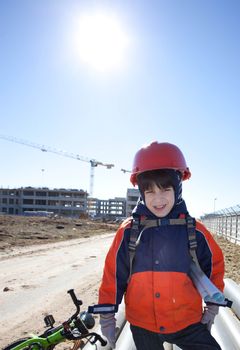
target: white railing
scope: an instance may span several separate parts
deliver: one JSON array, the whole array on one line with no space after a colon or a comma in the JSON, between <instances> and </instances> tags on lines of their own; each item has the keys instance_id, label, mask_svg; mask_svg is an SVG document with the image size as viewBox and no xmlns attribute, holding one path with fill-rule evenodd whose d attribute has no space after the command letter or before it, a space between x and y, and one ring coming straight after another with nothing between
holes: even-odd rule
<instances>
[{"instance_id":1,"label":"white railing","mask_svg":"<svg viewBox=\"0 0 240 350\"><path fill-rule=\"evenodd\" d=\"M214 213L207 214L201 217L200 219L209 230L215 234L222 236L234 243L240 244L240 207L238 204L237 206L226 209L221 210Z\"/></svg>"},{"instance_id":2,"label":"white railing","mask_svg":"<svg viewBox=\"0 0 240 350\"><path fill-rule=\"evenodd\" d=\"M224 293L226 297L233 301L233 304L231 309L220 307L219 313L215 319L214 324L212 328L212 333L215 338L223 350L240 350L240 286L236 284L233 280L229 279L225 279L225 286ZM128 322L125 321L124 313L124 307L125 306L121 305L118 312L116 316L118 330L117 335L116 350L136 350L132 337ZM181 349L175 345L164 343L164 350L176 350ZM95 350L111 350L111 347L108 345L104 347L100 345L95 344L94 347ZM89 343L84 346L84 350L93 350L93 346ZM96 331L101 334L100 328Z\"/></svg>"}]
</instances>

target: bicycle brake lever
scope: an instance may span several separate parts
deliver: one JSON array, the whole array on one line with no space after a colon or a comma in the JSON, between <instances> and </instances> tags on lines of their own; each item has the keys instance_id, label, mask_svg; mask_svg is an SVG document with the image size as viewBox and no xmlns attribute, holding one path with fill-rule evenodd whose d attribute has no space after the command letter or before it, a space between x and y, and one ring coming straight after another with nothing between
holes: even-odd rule
<instances>
[{"instance_id":1,"label":"bicycle brake lever","mask_svg":"<svg viewBox=\"0 0 240 350\"><path fill-rule=\"evenodd\" d=\"M107 341L102 338L98 333L97 335L97 339L101 344L102 346L106 346L107 345Z\"/></svg>"},{"instance_id":2,"label":"bicycle brake lever","mask_svg":"<svg viewBox=\"0 0 240 350\"><path fill-rule=\"evenodd\" d=\"M93 345L98 341L100 342L102 346L106 346L107 345L107 341L106 341L98 334L94 332L92 332L87 335L95 338L92 340L89 339L89 342Z\"/></svg>"}]
</instances>

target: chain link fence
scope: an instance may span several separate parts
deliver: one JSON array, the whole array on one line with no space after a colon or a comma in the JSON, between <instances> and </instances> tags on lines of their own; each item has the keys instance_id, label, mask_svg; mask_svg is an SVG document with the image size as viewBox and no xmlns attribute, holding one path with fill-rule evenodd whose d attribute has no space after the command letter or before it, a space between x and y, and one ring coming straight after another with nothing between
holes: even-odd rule
<instances>
[{"instance_id":1,"label":"chain link fence","mask_svg":"<svg viewBox=\"0 0 240 350\"><path fill-rule=\"evenodd\" d=\"M240 205L220 210L213 213L207 214L200 218L207 228L213 233L226 238L232 242L240 244Z\"/></svg>"}]
</instances>

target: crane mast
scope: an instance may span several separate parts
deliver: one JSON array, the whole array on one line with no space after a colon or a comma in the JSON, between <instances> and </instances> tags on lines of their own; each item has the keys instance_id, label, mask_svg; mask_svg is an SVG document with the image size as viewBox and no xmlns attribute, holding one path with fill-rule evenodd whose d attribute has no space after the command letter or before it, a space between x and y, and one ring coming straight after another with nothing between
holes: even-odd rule
<instances>
[{"instance_id":1,"label":"crane mast","mask_svg":"<svg viewBox=\"0 0 240 350\"><path fill-rule=\"evenodd\" d=\"M67 157L90 163L90 184L89 193L91 198L93 194L94 178L94 168L98 166L103 166L107 168L107 169L111 169L114 165L115 164L101 162L94 159L90 159L86 157L81 156L77 154L72 153L61 150L43 145L38 144L14 137L4 135L0 135L0 138L9 141L13 142L27 146L37 149L41 150L43 152L48 152L53 153Z\"/></svg>"}]
</instances>

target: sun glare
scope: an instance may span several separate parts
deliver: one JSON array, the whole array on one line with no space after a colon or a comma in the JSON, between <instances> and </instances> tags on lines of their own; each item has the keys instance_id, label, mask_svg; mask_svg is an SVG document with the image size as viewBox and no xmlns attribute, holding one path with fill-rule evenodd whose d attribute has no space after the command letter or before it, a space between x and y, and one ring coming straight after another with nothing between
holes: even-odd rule
<instances>
[{"instance_id":1,"label":"sun glare","mask_svg":"<svg viewBox=\"0 0 240 350\"><path fill-rule=\"evenodd\" d=\"M79 20L75 43L80 59L98 71L110 71L118 68L122 66L126 57L126 51L128 44L128 39L121 26L118 20L113 16L100 13L88 15L86 14L81 16Z\"/></svg>"}]
</instances>

